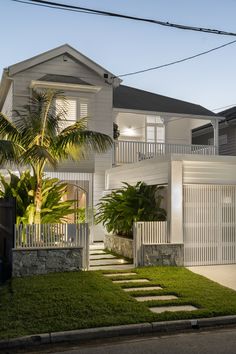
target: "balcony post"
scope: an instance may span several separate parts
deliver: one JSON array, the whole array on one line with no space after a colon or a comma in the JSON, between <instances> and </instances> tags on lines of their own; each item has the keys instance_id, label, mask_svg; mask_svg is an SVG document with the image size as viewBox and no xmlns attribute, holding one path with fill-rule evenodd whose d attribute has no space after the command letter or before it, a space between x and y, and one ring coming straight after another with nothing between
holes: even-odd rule
<instances>
[{"instance_id":1,"label":"balcony post","mask_svg":"<svg viewBox=\"0 0 236 354\"><path fill-rule=\"evenodd\" d=\"M213 127L214 135L214 140L215 154L217 154L218 156L219 150L219 123L217 119L213 119L212 118L211 123Z\"/></svg>"},{"instance_id":2,"label":"balcony post","mask_svg":"<svg viewBox=\"0 0 236 354\"><path fill-rule=\"evenodd\" d=\"M169 161L168 184L168 197L167 201L168 207L167 205L168 212L167 210L168 220L168 236L170 240L170 243L183 243L183 166L182 161Z\"/></svg>"}]
</instances>

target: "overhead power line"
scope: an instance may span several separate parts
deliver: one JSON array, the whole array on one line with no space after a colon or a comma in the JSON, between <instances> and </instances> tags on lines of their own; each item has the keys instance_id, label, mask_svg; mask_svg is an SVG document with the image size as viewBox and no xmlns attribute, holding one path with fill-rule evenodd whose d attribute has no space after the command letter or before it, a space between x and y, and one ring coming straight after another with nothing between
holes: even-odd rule
<instances>
[{"instance_id":1,"label":"overhead power line","mask_svg":"<svg viewBox=\"0 0 236 354\"><path fill-rule=\"evenodd\" d=\"M113 12L105 11L89 8L78 6L61 3L51 1L37 0L25 0L27 1L19 0L13 0L11 1L27 4L53 8L68 11L79 12L89 14L107 16L119 18L128 20L139 21L158 25L168 27L185 30L194 31L212 34L230 36L236 36L236 33L222 30L191 26L180 24L162 21L153 19L134 16L117 13Z\"/></svg>"},{"instance_id":2,"label":"overhead power line","mask_svg":"<svg viewBox=\"0 0 236 354\"><path fill-rule=\"evenodd\" d=\"M184 58L164 64L158 66L152 67L146 69L140 70L118 75L117 77L124 77L128 76L135 75L159 69L177 64L190 60L194 59L196 58L207 54L233 44L236 43L236 40L229 42L219 46L206 51Z\"/></svg>"}]
</instances>

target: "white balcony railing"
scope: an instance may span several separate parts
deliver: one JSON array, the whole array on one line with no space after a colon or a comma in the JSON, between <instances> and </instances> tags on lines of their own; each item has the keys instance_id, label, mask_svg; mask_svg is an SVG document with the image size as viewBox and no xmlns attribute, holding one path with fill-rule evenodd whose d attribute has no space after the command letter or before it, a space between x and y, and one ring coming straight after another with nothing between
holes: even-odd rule
<instances>
[{"instance_id":1,"label":"white balcony railing","mask_svg":"<svg viewBox=\"0 0 236 354\"><path fill-rule=\"evenodd\" d=\"M147 142L127 141L116 141L114 145L113 162L114 165L120 164L133 163L146 159L150 159L154 157L171 153L180 154L187 154L210 155L216 155L216 150L215 146L211 145L188 145L176 144L154 143Z\"/></svg>"}]
</instances>

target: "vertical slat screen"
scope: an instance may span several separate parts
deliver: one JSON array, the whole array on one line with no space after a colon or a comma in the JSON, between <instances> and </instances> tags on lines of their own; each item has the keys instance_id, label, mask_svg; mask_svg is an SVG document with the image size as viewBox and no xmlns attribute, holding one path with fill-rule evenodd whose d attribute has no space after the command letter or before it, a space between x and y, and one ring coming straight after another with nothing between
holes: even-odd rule
<instances>
[{"instance_id":1,"label":"vertical slat screen","mask_svg":"<svg viewBox=\"0 0 236 354\"><path fill-rule=\"evenodd\" d=\"M185 265L191 266L196 265L227 264L236 263L236 185L200 185L184 185L184 251Z\"/></svg>"}]
</instances>

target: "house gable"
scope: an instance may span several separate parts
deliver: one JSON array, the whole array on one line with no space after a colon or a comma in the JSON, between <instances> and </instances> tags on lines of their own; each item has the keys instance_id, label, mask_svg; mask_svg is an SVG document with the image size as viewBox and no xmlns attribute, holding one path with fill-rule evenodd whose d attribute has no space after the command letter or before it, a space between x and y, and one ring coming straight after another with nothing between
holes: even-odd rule
<instances>
[{"instance_id":1,"label":"house gable","mask_svg":"<svg viewBox=\"0 0 236 354\"><path fill-rule=\"evenodd\" d=\"M108 75L109 78L115 76L107 70L90 59L69 45L65 44L58 47L28 59L10 66L8 69L9 76L15 75L15 74L26 70L40 64L48 61L59 56L63 55L67 56L63 59L66 61L68 57L72 57L71 58L87 67L101 77L104 78L104 74Z\"/></svg>"}]
</instances>

